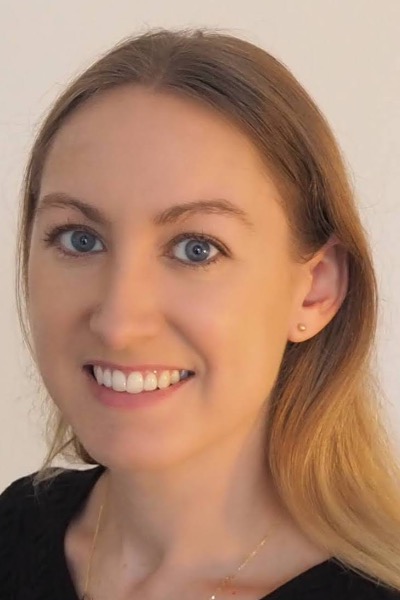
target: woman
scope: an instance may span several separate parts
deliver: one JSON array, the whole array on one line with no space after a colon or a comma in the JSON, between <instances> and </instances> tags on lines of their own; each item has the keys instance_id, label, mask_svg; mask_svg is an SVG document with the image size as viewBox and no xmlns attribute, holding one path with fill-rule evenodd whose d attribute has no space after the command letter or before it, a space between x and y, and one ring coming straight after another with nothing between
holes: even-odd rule
<instances>
[{"instance_id":1,"label":"woman","mask_svg":"<svg viewBox=\"0 0 400 600\"><path fill-rule=\"evenodd\" d=\"M39 131L28 165L19 234L19 311L25 337L49 396L49 452L40 470L15 481L1 494L1 598L122 600L217 599L256 600L400 598L400 562L399 467L378 413L379 395L369 360L376 326L376 283L369 246L359 218L338 146L322 114L288 69L265 51L230 35L204 30L153 30L119 44L77 78L59 98ZM94 467L86 470L52 468L56 456L70 456Z\"/></svg>"}]
</instances>

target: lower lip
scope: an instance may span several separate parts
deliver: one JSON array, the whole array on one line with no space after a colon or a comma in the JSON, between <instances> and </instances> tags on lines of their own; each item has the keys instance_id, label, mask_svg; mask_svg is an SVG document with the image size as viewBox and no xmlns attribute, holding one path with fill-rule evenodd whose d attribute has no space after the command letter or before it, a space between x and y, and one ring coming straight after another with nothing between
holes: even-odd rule
<instances>
[{"instance_id":1,"label":"lower lip","mask_svg":"<svg viewBox=\"0 0 400 600\"><path fill-rule=\"evenodd\" d=\"M97 383L96 379L89 372L85 370L92 392L98 401L104 405L116 408L130 409L131 410L151 406L163 401L172 395L186 384L192 380L195 376L191 376L178 382L164 389L157 389L153 391L146 391L134 394L126 392L118 392Z\"/></svg>"}]
</instances>

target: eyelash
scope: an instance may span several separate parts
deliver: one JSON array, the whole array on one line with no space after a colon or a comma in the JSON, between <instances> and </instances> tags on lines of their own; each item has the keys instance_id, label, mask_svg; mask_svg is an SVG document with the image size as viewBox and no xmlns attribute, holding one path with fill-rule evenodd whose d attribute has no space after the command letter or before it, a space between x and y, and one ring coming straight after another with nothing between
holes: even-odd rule
<instances>
[{"instance_id":1,"label":"eyelash","mask_svg":"<svg viewBox=\"0 0 400 600\"><path fill-rule=\"evenodd\" d=\"M87 226L75 223L68 223L68 224L57 226L46 231L43 240L47 247L54 246L59 253L64 257L70 259L79 259L88 257L92 253L82 254L77 253L75 254L63 250L57 239L62 233L75 230L92 235L99 239L97 234ZM169 249L181 241L187 239L193 239L197 241L204 241L210 243L216 247L219 253L205 263L195 263L185 262L179 259L174 259L184 266L195 269L201 268L206 269L218 261L224 256L228 256L228 251L220 242L212 237L196 232L185 232L172 239L167 245ZM96 251L94 254L100 253Z\"/></svg>"}]
</instances>

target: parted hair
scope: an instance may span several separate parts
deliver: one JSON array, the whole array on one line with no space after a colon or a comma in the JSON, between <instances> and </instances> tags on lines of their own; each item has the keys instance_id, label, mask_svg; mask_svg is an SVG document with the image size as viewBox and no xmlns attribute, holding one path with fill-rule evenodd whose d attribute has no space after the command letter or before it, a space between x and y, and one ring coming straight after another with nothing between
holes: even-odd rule
<instances>
[{"instance_id":1,"label":"parted hair","mask_svg":"<svg viewBox=\"0 0 400 600\"><path fill-rule=\"evenodd\" d=\"M346 297L334 317L318 334L302 342L287 342L278 375L270 394L264 456L282 502L298 524L316 543L356 572L400 591L400 465L385 422L384 395L377 376L374 358L378 303L377 285L370 246L359 215L345 160L328 122L313 100L285 65L262 48L222 30L203 28L177 30L151 29L123 40L103 55L73 80L55 101L37 133L29 158L24 179L18 225L16 293L18 312L24 338L32 357L27 309L29 294L27 275L31 234L44 164L54 136L72 113L87 100L117 86L139 85L156 92L168 92L202 103L221 114L248 136L278 187L290 228L293 256L299 261L307 261L335 234L347 253L349 281ZM35 479L35 485L55 477L61 471L51 466L56 457L72 458L86 465L97 464L49 397L46 415L47 454Z\"/></svg>"}]
</instances>

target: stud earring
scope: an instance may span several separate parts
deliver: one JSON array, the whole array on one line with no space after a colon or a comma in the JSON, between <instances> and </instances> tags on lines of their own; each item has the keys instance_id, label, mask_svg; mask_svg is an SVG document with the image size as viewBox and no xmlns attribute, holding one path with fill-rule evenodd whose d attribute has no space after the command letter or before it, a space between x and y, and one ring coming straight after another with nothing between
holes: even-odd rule
<instances>
[{"instance_id":1,"label":"stud earring","mask_svg":"<svg viewBox=\"0 0 400 600\"><path fill-rule=\"evenodd\" d=\"M306 325L301 323L299 324L297 325L299 326L297 326L300 331L304 332L306 329Z\"/></svg>"}]
</instances>

